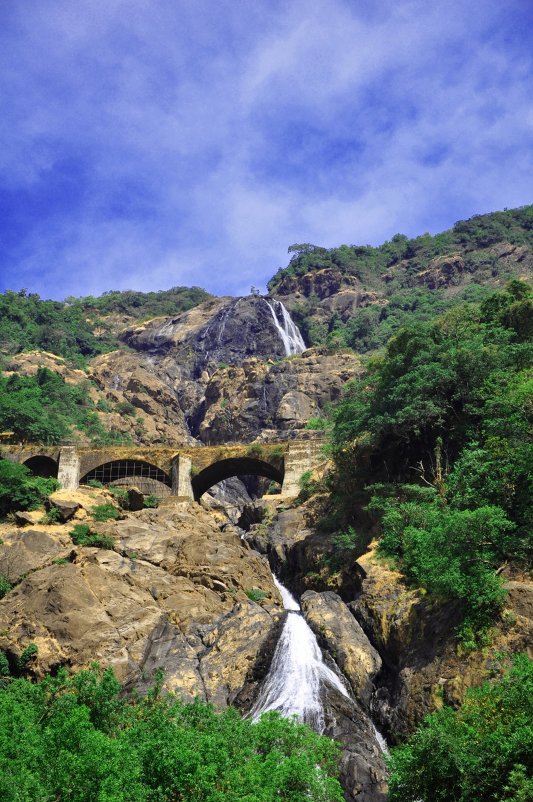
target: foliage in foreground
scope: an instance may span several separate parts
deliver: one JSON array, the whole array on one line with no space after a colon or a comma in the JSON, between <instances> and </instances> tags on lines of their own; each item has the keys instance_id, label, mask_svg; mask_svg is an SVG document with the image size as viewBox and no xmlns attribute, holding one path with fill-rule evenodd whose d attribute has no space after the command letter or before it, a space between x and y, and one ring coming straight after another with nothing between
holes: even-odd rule
<instances>
[{"instance_id":1,"label":"foliage in foreground","mask_svg":"<svg viewBox=\"0 0 533 802\"><path fill-rule=\"evenodd\" d=\"M391 759L390 802L493 802L525 802L533 798L533 662L524 655L516 658L512 670L497 682L489 683L469 692L463 705L458 711L446 707L427 717L423 725L407 743L392 750Z\"/></svg>"},{"instance_id":2,"label":"foliage in foreground","mask_svg":"<svg viewBox=\"0 0 533 802\"><path fill-rule=\"evenodd\" d=\"M204 703L183 704L174 695L160 696L158 686L142 699L134 702L119 695L120 686L110 670L101 671L96 667L68 678L65 670L34 685L23 678L10 681L0 692L0 798L5 802L31 802L54 799L58 802L259 802L310 802L342 802L341 788L335 777L338 754L338 745L307 727L268 713L256 724L242 718L231 708L220 714Z\"/></svg>"},{"instance_id":3,"label":"foliage in foreground","mask_svg":"<svg viewBox=\"0 0 533 802\"><path fill-rule=\"evenodd\" d=\"M35 509L44 503L45 499L59 487L58 480L34 476L28 468L23 465L0 459L0 518L12 511Z\"/></svg>"}]
</instances>

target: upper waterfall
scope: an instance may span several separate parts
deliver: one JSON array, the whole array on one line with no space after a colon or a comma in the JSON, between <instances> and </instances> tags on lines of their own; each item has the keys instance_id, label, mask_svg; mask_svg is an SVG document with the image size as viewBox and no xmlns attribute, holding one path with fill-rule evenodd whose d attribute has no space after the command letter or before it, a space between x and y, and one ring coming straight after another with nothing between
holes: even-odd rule
<instances>
[{"instance_id":1,"label":"upper waterfall","mask_svg":"<svg viewBox=\"0 0 533 802\"><path fill-rule=\"evenodd\" d=\"M288 311L282 302L276 299L272 299L272 303L264 297L264 300L270 310L277 330L284 345L286 356L299 354L306 350L306 345L298 328L292 319Z\"/></svg>"},{"instance_id":2,"label":"upper waterfall","mask_svg":"<svg viewBox=\"0 0 533 802\"><path fill-rule=\"evenodd\" d=\"M312 726L317 732L322 733L324 729L324 714L321 698L321 687L324 682L331 685L341 694L349 696L338 676L325 664L315 636L302 615L298 603L286 588L274 576L274 581L282 596L284 607L289 613L275 651L270 670L251 712L252 717L256 719L265 712L272 710L278 711L284 716L295 716L300 720Z\"/></svg>"}]
</instances>

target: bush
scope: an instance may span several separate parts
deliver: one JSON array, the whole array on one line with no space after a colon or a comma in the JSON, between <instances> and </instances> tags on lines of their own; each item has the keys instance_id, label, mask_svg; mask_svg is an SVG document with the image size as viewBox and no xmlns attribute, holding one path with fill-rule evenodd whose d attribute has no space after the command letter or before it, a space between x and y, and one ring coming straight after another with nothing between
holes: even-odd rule
<instances>
[{"instance_id":1,"label":"bush","mask_svg":"<svg viewBox=\"0 0 533 802\"><path fill-rule=\"evenodd\" d=\"M51 507L42 517L40 520L40 523L47 524L52 524L60 522L61 518L61 513L57 507Z\"/></svg>"},{"instance_id":2,"label":"bush","mask_svg":"<svg viewBox=\"0 0 533 802\"><path fill-rule=\"evenodd\" d=\"M300 490L298 497L298 502L303 502L319 491L320 483L312 478L312 470L307 470L301 475L299 480Z\"/></svg>"},{"instance_id":3,"label":"bush","mask_svg":"<svg viewBox=\"0 0 533 802\"><path fill-rule=\"evenodd\" d=\"M123 401L117 403L115 408L117 413L121 415L131 416L135 415L135 406L131 402L127 401Z\"/></svg>"},{"instance_id":4,"label":"bush","mask_svg":"<svg viewBox=\"0 0 533 802\"><path fill-rule=\"evenodd\" d=\"M304 428L311 430L326 430L328 425L326 419L319 417L310 417L306 424Z\"/></svg>"},{"instance_id":5,"label":"bush","mask_svg":"<svg viewBox=\"0 0 533 802\"><path fill-rule=\"evenodd\" d=\"M512 539L514 527L500 508L487 506L472 510L459 510L451 508L434 494L433 501L402 501L395 498L384 499L374 496L368 508L380 513L383 532L379 544L379 553L395 558L399 568L414 585L426 588L435 598L457 603L463 613L465 627L480 632L491 623L502 606L506 595L502 581L495 571L507 553L512 553Z\"/></svg>"},{"instance_id":6,"label":"bush","mask_svg":"<svg viewBox=\"0 0 533 802\"><path fill-rule=\"evenodd\" d=\"M144 497L143 504L145 508L156 508L159 506L160 500L157 496L153 495L149 495Z\"/></svg>"},{"instance_id":7,"label":"bush","mask_svg":"<svg viewBox=\"0 0 533 802\"><path fill-rule=\"evenodd\" d=\"M30 510L35 509L42 505L48 496L60 487L56 479L34 476L26 466L0 459L0 516L4 516L9 512L19 510Z\"/></svg>"},{"instance_id":8,"label":"bush","mask_svg":"<svg viewBox=\"0 0 533 802\"><path fill-rule=\"evenodd\" d=\"M255 602L259 602L266 598L269 595L264 591L257 588L253 588L246 591L246 594L249 599Z\"/></svg>"},{"instance_id":9,"label":"bush","mask_svg":"<svg viewBox=\"0 0 533 802\"><path fill-rule=\"evenodd\" d=\"M31 643L23 650L20 656L17 661L17 668L20 673L23 673L27 667L30 661L37 657L38 652L38 648L36 644Z\"/></svg>"},{"instance_id":10,"label":"bush","mask_svg":"<svg viewBox=\"0 0 533 802\"><path fill-rule=\"evenodd\" d=\"M0 574L0 599L4 597L12 588L12 586L6 577L2 574Z\"/></svg>"},{"instance_id":11,"label":"bush","mask_svg":"<svg viewBox=\"0 0 533 802\"><path fill-rule=\"evenodd\" d=\"M93 506L91 513L94 519L99 522L104 522L110 520L119 520L122 516L119 510L110 503Z\"/></svg>"},{"instance_id":12,"label":"bush","mask_svg":"<svg viewBox=\"0 0 533 802\"><path fill-rule=\"evenodd\" d=\"M92 531L88 525L84 524L76 524L73 528L70 534L71 538L75 545L86 546L113 550L115 543L112 537L99 534L99 533Z\"/></svg>"},{"instance_id":13,"label":"bush","mask_svg":"<svg viewBox=\"0 0 533 802\"><path fill-rule=\"evenodd\" d=\"M217 713L211 706L198 701L186 705L172 694L161 695L160 683L141 700L126 699L110 668L104 672L96 666L69 677L64 669L36 684L20 679L10 681L0 694L0 771L3 801L12 802L19 800L41 800L131 802L182 800L189 802L281 802L341 802L343 796L337 779L339 748L333 741L274 713L265 714L257 723L241 718L233 708Z\"/></svg>"},{"instance_id":14,"label":"bush","mask_svg":"<svg viewBox=\"0 0 533 802\"><path fill-rule=\"evenodd\" d=\"M426 718L425 722L406 744L393 749L390 758L390 802L449 802L454 799L463 802L523 802L532 798L533 784L531 757L533 753L533 662L524 655L516 657L512 668L503 678L468 692L463 706L456 711L446 707Z\"/></svg>"},{"instance_id":15,"label":"bush","mask_svg":"<svg viewBox=\"0 0 533 802\"><path fill-rule=\"evenodd\" d=\"M253 443L247 448L246 455L249 457L260 459L264 456L264 450L262 445L258 443Z\"/></svg>"},{"instance_id":16,"label":"bush","mask_svg":"<svg viewBox=\"0 0 533 802\"><path fill-rule=\"evenodd\" d=\"M87 481L86 485L92 488L99 489L100 489L104 487L103 483L100 481L95 479L91 479Z\"/></svg>"}]
</instances>

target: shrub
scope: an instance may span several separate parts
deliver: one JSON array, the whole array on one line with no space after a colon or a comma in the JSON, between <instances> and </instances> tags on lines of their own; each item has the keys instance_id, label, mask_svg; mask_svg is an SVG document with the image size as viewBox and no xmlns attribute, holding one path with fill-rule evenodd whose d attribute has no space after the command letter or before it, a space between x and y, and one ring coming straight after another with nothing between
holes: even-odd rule
<instances>
[{"instance_id":1,"label":"shrub","mask_svg":"<svg viewBox=\"0 0 533 802\"><path fill-rule=\"evenodd\" d=\"M114 541L112 537L99 534L99 533L92 531L88 525L84 524L76 524L73 528L70 534L71 538L75 545L87 546L112 550L114 547Z\"/></svg>"},{"instance_id":2,"label":"shrub","mask_svg":"<svg viewBox=\"0 0 533 802\"><path fill-rule=\"evenodd\" d=\"M144 497L143 503L145 508L156 508L159 506L160 500L157 496L153 495L149 495Z\"/></svg>"},{"instance_id":3,"label":"shrub","mask_svg":"<svg viewBox=\"0 0 533 802\"><path fill-rule=\"evenodd\" d=\"M373 498L369 506L372 511L380 510L383 532L379 545L379 553L395 558L399 568L412 583L426 588L434 597L457 603L463 611L465 631L479 632L488 626L502 606L505 596L503 581L494 573L500 562L513 547L508 544L512 538L514 527L500 508L487 506L472 510L459 510L451 508L435 495L431 501L407 501Z\"/></svg>"},{"instance_id":4,"label":"shrub","mask_svg":"<svg viewBox=\"0 0 533 802\"><path fill-rule=\"evenodd\" d=\"M306 423L305 428L309 430L325 430L327 427L327 421L323 418L315 416L310 418Z\"/></svg>"},{"instance_id":5,"label":"shrub","mask_svg":"<svg viewBox=\"0 0 533 802\"><path fill-rule=\"evenodd\" d=\"M246 454L248 457L257 458L263 458L264 450L262 445L258 443L252 443L247 449Z\"/></svg>"},{"instance_id":6,"label":"shrub","mask_svg":"<svg viewBox=\"0 0 533 802\"><path fill-rule=\"evenodd\" d=\"M26 466L0 459L0 516L4 516L9 512L19 510L32 510L42 505L48 496L60 487L56 479L34 476Z\"/></svg>"},{"instance_id":7,"label":"shrub","mask_svg":"<svg viewBox=\"0 0 533 802\"><path fill-rule=\"evenodd\" d=\"M92 488L99 489L100 489L104 487L103 483L100 481L95 479L91 479L87 481L86 485Z\"/></svg>"},{"instance_id":8,"label":"shrub","mask_svg":"<svg viewBox=\"0 0 533 802\"><path fill-rule=\"evenodd\" d=\"M135 406L129 401L125 400L117 403L115 408L117 412L121 415L131 416L135 415Z\"/></svg>"},{"instance_id":9,"label":"shrub","mask_svg":"<svg viewBox=\"0 0 533 802\"><path fill-rule=\"evenodd\" d=\"M99 522L104 522L110 520L116 520L122 517L122 516L119 510L111 504L107 503L93 507L91 513L94 519Z\"/></svg>"},{"instance_id":10,"label":"shrub","mask_svg":"<svg viewBox=\"0 0 533 802\"><path fill-rule=\"evenodd\" d=\"M31 643L23 650L20 656L17 661L17 667L19 672L23 673L27 666L29 662L37 656L38 652L38 648L35 643Z\"/></svg>"},{"instance_id":11,"label":"shrub","mask_svg":"<svg viewBox=\"0 0 533 802\"><path fill-rule=\"evenodd\" d=\"M6 577L2 574L0 574L0 599L4 597L12 588L12 586Z\"/></svg>"},{"instance_id":12,"label":"shrub","mask_svg":"<svg viewBox=\"0 0 533 802\"><path fill-rule=\"evenodd\" d=\"M96 409L103 412L110 412L113 410L112 409L109 403L106 399L99 399L96 404Z\"/></svg>"},{"instance_id":13,"label":"shrub","mask_svg":"<svg viewBox=\"0 0 533 802\"><path fill-rule=\"evenodd\" d=\"M42 517L40 520L40 523L45 524L52 524L60 522L61 518L61 513L57 507L51 507Z\"/></svg>"},{"instance_id":14,"label":"shrub","mask_svg":"<svg viewBox=\"0 0 533 802\"><path fill-rule=\"evenodd\" d=\"M266 592L257 588L253 588L246 591L246 594L249 599L255 602L260 602L269 595Z\"/></svg>"},{"instance_id":15,"label":"shrub","mask_svg":"<svg viewBox=\"0 0 533 802\"><path fill-rule=\"evenodd\" d=\"M301 502L305 501L311 497L314 493L318 492L319 486L319 482L312 479L312 471L307 469L301 476L299 480L300 490L298 497L298 501Z\"/></svg>"},{"instance_id":16,"label":"shrub","mask_svg":"<svg viewBox=\"0 0 533 802\"><path fill-rule=\"evenodd\" d=\"M426 718L423 724L406 744L393 749L389 761L391 772L389 802L448 802L455 799L464 802L524 802L532 798L533 780L531 773L531 757L533 751L533 663L524 654L515 658L513 666L504 677L468 692L464 704L456 711L446 707Z\"/></svg>"},{"instance_id":17,"label":"shrub","mask_svg":"<svg viewBox=\"0 0 533 802\"><path fill-rule=\"evenodd\" d=\"M189 802L240 802L244 800L267 802L342 802L342 792L337 780L339 748L333 741L275 713L265 713L257 723L244 719L232 707L220 713L201 701L185 704L172 694L160 694L161 680L142 700L127 699L111 670L103 671L96 666L69 677L64 669L36 684L22 678L8 682L0 695L0 772L4 800L51 800L127 802L182 800Z\"/></svg>"}]
</instances>

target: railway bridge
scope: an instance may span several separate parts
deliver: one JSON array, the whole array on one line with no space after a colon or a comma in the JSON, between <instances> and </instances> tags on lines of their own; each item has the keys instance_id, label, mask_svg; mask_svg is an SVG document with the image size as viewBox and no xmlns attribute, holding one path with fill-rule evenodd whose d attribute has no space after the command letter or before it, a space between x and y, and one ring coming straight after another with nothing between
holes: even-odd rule
<instances>
[{"instance_id":1,"label":"railway bridge","mask_svg":"<svg viewBox=\"0 0 533 802\"><path fill-rule=\"evenodd\" d=\"M212 486L223 480L234 476L253 475L263 476L280 484L282 496L295 497L300 489L299 481L302 474L324 461L323 451L324 439L306 431L304 436L272 443L232 444L227 445L170 447L162 446L118 446L98 448L76 445L8 444L0 446L0 457L26 465L36 475L57 477L61 488L73 489L92 480L97 480L105 484L135 485L143 492L163 497L174 496L180 499L198 500Z\"/></svg>"}]
</instances>

